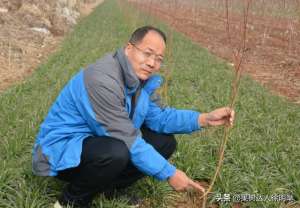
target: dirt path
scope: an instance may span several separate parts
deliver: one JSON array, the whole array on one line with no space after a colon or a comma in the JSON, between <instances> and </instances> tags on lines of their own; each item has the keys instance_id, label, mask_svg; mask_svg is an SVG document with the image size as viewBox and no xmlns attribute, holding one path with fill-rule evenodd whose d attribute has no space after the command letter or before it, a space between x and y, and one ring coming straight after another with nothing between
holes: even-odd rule
<instances>
[{"instance_id":1,"label":"dirt path","mask_svg":"<svg viewBox=\"0 0 300 208\"><path fill-rule=\"evenodd\" d=\"M103 0L85 0L79 3L79 13L70 9L60 0L51 1L43 0L34 0L30 2L19 0L11 0L7 3L0 1L0 93L12 85L23 80L31 74L41 63L45 61L50 54L57 50L64 37L76 23L77 16L83 17L89 15L93 10L97 6L103 2ZM52 11L60 10L58 15Z\"/></svg>"},{"instance_id":2,"label":"dirt path","mask_svg":"<svg viewBox=\"0 0 300 208\"><path fill-rule=\"evenodd\" d=\"M251 14L249 17L247 45L248 49L247 56L243 70L274 93L287 98L291 101L300 104L300 25L299 20L276 17L264 16L260 16ZM145 12L158 17L170 25L178 31L187 35L193 40L209 50L214 54L233 63L233 52L239 44L241 35L241 26L243 19L241 15L230 13L230 31L231 41L229 43L226 31L226 21L223 9L218 11L200 7L194 8L190 5L179 5L181 4L168 1L154 1L131 1L142 10Z\"/></svg>"},{"instance_id":3,"label":"dirt path","mask_svg":"<svg viewBox=\"0 0 300 208\"><path fill-rule=\"evenodd\" d=\"M80 11L81 15L86 16L90 14L99 4L103 3L104 0L94 0L96 1L88 4L82 4L80 8Z\"/></svg>"}]
</instances>

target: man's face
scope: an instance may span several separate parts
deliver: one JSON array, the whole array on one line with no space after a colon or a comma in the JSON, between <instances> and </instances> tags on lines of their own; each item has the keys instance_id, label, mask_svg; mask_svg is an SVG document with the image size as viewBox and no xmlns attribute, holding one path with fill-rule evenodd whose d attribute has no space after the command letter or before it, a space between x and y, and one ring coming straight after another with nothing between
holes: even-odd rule
<instances>
[{"instance_id":1,"label":"man's face","mask_svg":"<svg viewBox=\"0 0 300 208\"><path fill-rule=\"evenodd\" d=\"M153 31L149 31L139 43L135 44L128 43L125 49L125 53L129 60L137 76L141 80L147 80L150 76L152 74L159 71L164 55L165 47L165 43L163 39L157 32Z\"/></svg>"}]
</instances>

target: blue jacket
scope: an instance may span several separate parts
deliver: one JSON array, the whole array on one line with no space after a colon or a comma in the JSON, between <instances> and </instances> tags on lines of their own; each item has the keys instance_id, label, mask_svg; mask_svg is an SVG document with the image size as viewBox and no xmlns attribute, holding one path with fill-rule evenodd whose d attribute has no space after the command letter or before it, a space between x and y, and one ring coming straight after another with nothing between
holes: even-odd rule
<instances>
[{"instance_id":1,"label":"blue jacket","mask_svg":"<svg viewBox=\"0 0 300 208\"><path fill-rule=\"evenodd\" d=\"M156 75L149 78L145 83L141 83L134 72L130 63L124 53L124 49L119 49L116 53L107 55L78 73L70 80L60 93L49 111L47 116L41 126L34 145L33 152L33 171L36 175L47 176L56 176L58 171L78 166L80 162L80 158L83 140L91 135L98 136L108 136L119 139L125 142L129 150L132 162L139 170L160 180L164 180L171 176L175 173L176 168L172 165L155 150L150 144L146 143L142 137L140 130L141 125L144 124L152 130L161 133L190 133L201 128L198 123L199 112L187 110L179 110L172 108L160 106L155 90L161 86L162 80L160 76ZM131 100L134 93L138 95L134 110L133 117L129 116L132 109Z\"/></svg>"}]
</instances>

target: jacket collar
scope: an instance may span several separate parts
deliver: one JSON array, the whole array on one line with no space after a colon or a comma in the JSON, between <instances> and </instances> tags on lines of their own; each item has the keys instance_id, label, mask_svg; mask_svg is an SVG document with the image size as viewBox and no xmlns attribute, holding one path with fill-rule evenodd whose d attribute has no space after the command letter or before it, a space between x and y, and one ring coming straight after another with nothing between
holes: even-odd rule
<instances>
[{"instance_id":1,"label":"jacket collar","mask_svg":"<svg viewBox=\"0 0 300 208\"><path fill-rule=\"evenodd\" d=\"M122 73L124 78L125 84L128 90L128 93L132 93L136 91L140 84L140 82L132 67L132 66L124 52L124 48L119 48L114 55L118 61L121 67Z\"/></svg>"}]
</instances>

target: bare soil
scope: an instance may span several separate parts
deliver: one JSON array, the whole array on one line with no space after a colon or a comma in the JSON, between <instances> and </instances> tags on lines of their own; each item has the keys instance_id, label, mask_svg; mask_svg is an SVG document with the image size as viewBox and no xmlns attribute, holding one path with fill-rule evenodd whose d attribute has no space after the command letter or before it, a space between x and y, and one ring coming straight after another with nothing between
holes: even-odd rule
<instances>
[{"instance_id":1,"label":"bare soil","mask_svg":"<svg viewBox=\"0 0 300 208\"><path fill-rule=\"evenodd\" d=\"M300 104L300 26L299 17L288 18L271 16L267 14L261 15L256 15L255 12L251 12L248 18L247 33L247 55L243 65L243 71L249 75L277 95L285 97L290 101ZM210 52L226 60L231 64L234 63L233 54L240 44L242 35L243 15L236 12L229 12L230 42L226 30L226 17L225 8L221 9L202 8L198 3L197 8L191 4L186 4L176 1L167 1L152 0L150 1L132 1L138 8L144 12L155 16L166 22L176 30L187 35L194 41L202 46L207 48Z\"/></svg>"},{"instance_id":2,"label":"bare soil","mask_svg":"<svg viewBox=\"0 0 300 208\"><path fill-rule=\"evenodd\" d=\"M170 204L169 208L201 208L203 205L203 194L198 192L186 192L184 193L178 194L175 196ZM205 181L196 181L196 182L207 190L209 186L209 183ZM218 203L214 203L210 204L211 203L207 202L207 208L218 208L220 207ZM243 204L239 203L232 203L231 206L233 208L241 208Z\"/></svg>"},{"instance_id":3,"label":"bare soil","mask_svg":"<svg viewBox=\"0 0 300 208\"><path fill-rule=\"evenodd\" d=\"M35 70L39 64L46 60L48 56L56 50L66 34L70 32L78 19L87 15L98 5L104 0L55 0L51 1L43 0L0 0L0 92L12 85L23 80Z\"/></svg>"}]
</instances>

